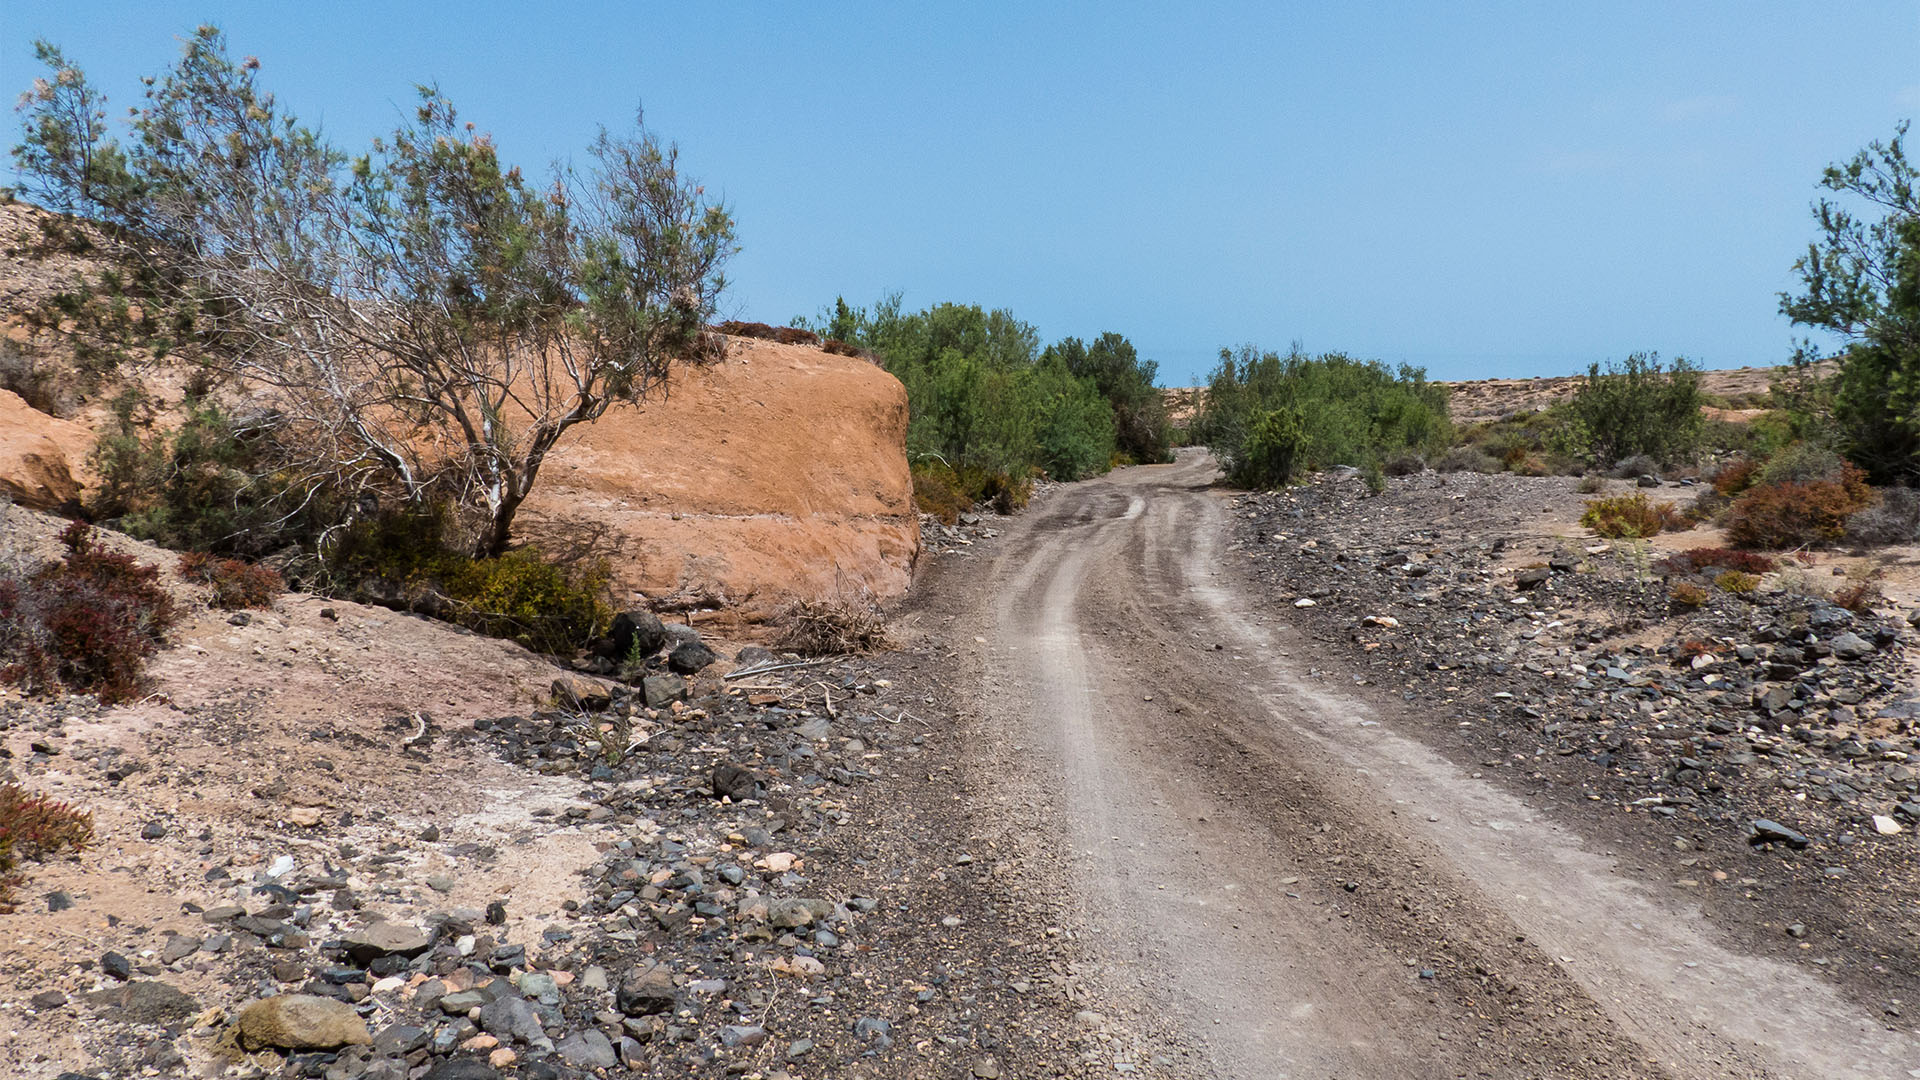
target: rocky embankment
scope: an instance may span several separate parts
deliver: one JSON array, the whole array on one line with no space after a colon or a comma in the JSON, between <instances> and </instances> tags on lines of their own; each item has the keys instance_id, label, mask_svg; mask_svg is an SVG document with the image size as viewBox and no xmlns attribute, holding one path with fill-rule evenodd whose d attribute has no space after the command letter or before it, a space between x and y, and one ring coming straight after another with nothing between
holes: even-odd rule
<instances>
[{"instance_id":1,"label":"rocky embankment","mask_svg":"<svg viewBox=\"0 0 1920 1080\"><path fill-rule=\"evenodd\" d=\"M939 661L917 650L824 662L728 646L636 612L622 622L623 648L651 658L629 685L556 669L514 646L379 609L288 594L269 610L231 615L199 606L156 662L150 698L110 708L85 697L0 699L0 776L93 811L98 839L86 852L27 868L0 958L0 1059L22 1078L206 1075L449 1080L500 1077L682 1076L867 1077L1036 1075L1107 1037L1084 1009L1069 939L1023 882L1023 839L974 816L984 801L960 766L969 736L938 682ZM43 546L57 522L15 509L4 522L15 551ZM115 537L112 545L166 566L168 554Z\"/></svg>"},{"instance_id":2,"label":"rocky embankment","mask_svg":"<svg viewBox=\"0 0 1920 1080\"><path fill-rule=\"evenodd\" d=\"M1636 865L1663 867L1674 888L1694 894L1729 930L1764 948L1820 967L1892 1018L1920 992L1912 940L1920 929L1916 837L1920 824L1920 693L1912 662L1915 633L1898 614L1844 611L1827 597L1828 566L1790 561L1744 596L1707 586L1708 602L1697 610L1674 607L1661 554L1639 543L1603 541L1546 523L1576 518L1580 503L1569 479L1426 474L1392 482L1387 495L1372 499L1355 479L1330 477L1291 491L1240 498L1237 553L1291 621L1337 650L1338 668L1321 675L1365 684L1476 771L1560 804L1577 830L1609 836Z\"/></svg>"}]
</instances>

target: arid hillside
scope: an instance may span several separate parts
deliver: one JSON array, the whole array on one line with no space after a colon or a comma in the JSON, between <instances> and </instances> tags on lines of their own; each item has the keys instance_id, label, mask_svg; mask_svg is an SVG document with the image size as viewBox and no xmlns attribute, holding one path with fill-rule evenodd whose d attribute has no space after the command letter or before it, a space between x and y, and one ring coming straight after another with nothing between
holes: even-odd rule
<instances>
[{"instance_id":1,"label":"arid hillside","mask_svg":"<svg viewBox=\"0 0 1920 1080\"><path fill-rule=\"evenodd\" d=\"M920 545L904 449L908 402L901 383L868 360L830 354L811 347L731 337L723 362L677 370L666 391L635 407L619 407L568 437L549 461L520 525L522 536L604 556L612 567L617 602L726 604L747 615L764 614L793 597L897 596L905 590ZM95 385L79 377L72 319L56 305L57 295L109 266L99 248L80 252L43 231L48 214L23 204L0 205L0 325L6 328L0 386L18 387L24 397L0 388L0 492L25 505L50 509L75 500L90 482L86 457L100 429L112 419L106 403L129 383L140 386L165 414L179 400L189 372L136 346L113 374Z\"/></svg>"},{"instance_id":2,"label":"arid hillside","mask_svg":"<svg viewBox=\"0 0 1920 1080\"><path fill-rule=\"evenodd\" d=\"M1488 379L1443 382L1450 392L1450 415L1456 423L1482 422L1540 410L1572 397L1579 385L1580 375L1518 379ZM1775 367L1744 367L1703 371L1702 388L1708 395L1730 401L1735 407L1731 410L1715 410L1720 414L1741 412L1743 405L1767 393L1772 378L1782 369ZM1170 415L1176 424L1185 425L1198 413L1205 399L1205 386L1167 388L1162 392Z\"/></svg>"}]
</instances>

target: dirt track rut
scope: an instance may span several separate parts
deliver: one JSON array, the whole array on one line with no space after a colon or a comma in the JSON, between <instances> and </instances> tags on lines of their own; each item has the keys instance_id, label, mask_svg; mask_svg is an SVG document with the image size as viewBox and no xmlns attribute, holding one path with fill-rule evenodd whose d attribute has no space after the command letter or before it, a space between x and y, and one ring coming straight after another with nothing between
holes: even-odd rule
<instances>
[{"instance_id":1,"label":"dirt track rut","mask_svg":"<svg viewBox=\"0 0 1920 1080\"><path fill-rule=\"evenodd\" d=\"M1009 804L1034 807L1033 828L1056 843L1104 998L1168 1041L1162 1068L1230 1078L1595 1077L1771 1077L1827 1080L1920 1077L1920 1046L1793 967L1735 952L1698 911L1630 873L1578 831L1403 735L1395 714L1288 628L1285 611L1251 600L1227 559L1227 510L1209 458L1189 452L1176 465L1134 469L1057 490L1014 525L990 562L938 585L963 592L954 640L973 652L971 697L996 748L985 755Z\"/></svg>"}]
</instances>

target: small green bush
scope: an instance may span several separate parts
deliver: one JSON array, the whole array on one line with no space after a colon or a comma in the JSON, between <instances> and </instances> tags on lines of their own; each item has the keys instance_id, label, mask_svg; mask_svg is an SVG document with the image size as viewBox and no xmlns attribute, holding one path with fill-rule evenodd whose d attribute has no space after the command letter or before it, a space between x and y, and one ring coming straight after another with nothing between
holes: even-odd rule
<instances>
[{"instance_id":1,"label":"small green bush","mask_svg":"<svg viewBox=\"0 0 1920 1080\"><path fill-rule=\"evenodd\" d=\"M604 633L614 615L607 597L608 569L603 565L565 566L549 561L530 545L493 558L475 558L449 540L449 513L443 508L424 512L396 511L382 514L344 530L327 553L328 582L325 591L430 615L490 636L514 640L538 652L564 656Z\"/></svg>"},{"instance_id":2,"label":"small green bush","mask_svg":"<svg viewBox=\"0 0 1920 1080\"><path fill-rule=\"evenodd\" d=\"M1838 482L1843 479L1847 463L1840 455L1827 448L1806 442L1798 442L1783 449L1765 461L1752 481L1757 484L1774 485L1791 483L1800 484L1815 482Z\"/></svg>"},{"instance_id":3,"label":"small green bush","mask_svg":"<svg viewBox=\"0 0 1920 1080\"><path fill-rule=\"evenodd\" d=\"M1476 447L1460 446L1447 450L1435 463L1436 470L1447 473L1470 472L1485 474L1501 472L1501 463Z\"/></svg>"},{"instance_id":4,"label":"small green bush","mask_svg":"<svg viewBox=\"0 0 1920 1080\"><path fill-rule=\"evenodd\" d=\"M1590 473L1580 477L1576 490L1582 494L1596 494L1604 490L1604 480L1598 473Z\"/></svg>"},{"instance_id":5,"label":"small green bush","mask_svg":"<svg viewBox=\"0 0 1920 1080\"><path fill-rule=\"evenodd\" d=\"M1738 595L1750 594L1758 588L1761 579L1756 575L1736 570L1728 570L1718 575L1714 580L1717 587L1726 592Z\"/></svg>"},{"instance_id":6,"label":"small green bush","mask_svg":"<svg viewBox=\"0 0 1920 1080\"><path fill-rule=\"evenodd\" d=\"M1698 444L1702 425L1699 369L1682 357L1666 368L1656 353L1633 354L1619 366L1594 364L1566 408L1571 424L1588 451L1600 462L1616 462L1639 454L1667 463L1692 455Z\"/></svg>"},{"instance_id":7,"label":"small green bush","mask_svg":"<svg viewBox=\"0 0 1920 1080\"><path fill-rule=\"evenodd\" d=\"M1249 488L1279 488L1291 482L1300 463L1305 435L1299 415L1293 409L1281 408L1266 411L1255 419L1240 452L1232 459L1228 478L1236 485Z\"/></svg>"}]
</instances>

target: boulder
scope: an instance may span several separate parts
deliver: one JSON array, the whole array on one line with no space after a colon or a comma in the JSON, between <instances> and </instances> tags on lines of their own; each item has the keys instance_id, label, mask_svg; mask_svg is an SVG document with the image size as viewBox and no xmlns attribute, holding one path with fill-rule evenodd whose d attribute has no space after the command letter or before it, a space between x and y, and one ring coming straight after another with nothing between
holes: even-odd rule
<instances>
[{"instance_id":1,"label":"boulder","mask_svg":"<svg viewBox=\"0 0 1920 1080\"><path fill-rule=\"evenodd\" d=\"M1837 636L1828 643L1833 656L1845 661L1856 661L1871 655L1877 650L1872 643L1850 631Z\"/></svg>"},{"instance_id":2,"label":"boulder","mask_svg":"<svg viewBox=\"0 0 1920 1080\"><path fill-rule=\"evenodd\" d=\"M657 653L667 640L667 633L660 618L650 611L639 609L619 613L614 619L610 633L610 658L617 662L623 662L636 654L643 659Z\"/></svg>"},{"instance_id":3,"label":"boulder","mask_svg":"<svg viewBox=\"0 0 1920 1080\"><path fill-rule=\"evenodd\" d=\"M247 1049L319 1050L372 1043L372 1035L352 1005L331 998L305 994L284 994L254 1002L239 1013L238 1024L240 1043Z\"/></svg>"},{"instance_id":4,"label":"boulder","mask_svg":"<svg viewBox=\"0 0 1920 1080\"><path fill-rule=\"evenodd\" d=\"M432 944L433 936L413 926L377 920L343 939L348 952L355 962L363 966L383 957L398 956L410 959L426 951Z\"/></svg>"},{"instance_id":5,"label":"boulder","mask_svg":"<svg viewBox=\"0 0 1920 1080\"><path fill-rule=\"evenodd\" d=\"M633 970L621 984L615 998L616 1008L625 1016L645 1016L669 1012L675 1007L676 989L670 970L659 963L646 963Z\"/></svg>"},{"instance_id":6,"label":"boulder","mask_svg":"<svg viewBox=\"0 0 1920 1080\"><path fill-rule=\"evenodd\" d=\"M669 654L668 663L670 670L683 675L693 675L715 662L718 658L714 651L701 642L697 640L680 643Z\"/></svg>"},{"instance_id":7,"label":"boulder","mask_svg":"<svg viewBox=\"0 0 1920 1080\"><path fill-rule=\"evenodd\" d=\"M684 679L676 675L646 676L642 681L642 688L645 704L651 708L662 708L675 701L685 701L688 697L688 685Z\"/></svg>"},{"instance_id":8,"label":"boulder","mask_svg":"<svg viewBox=\"0 0 1920 1080\"><path fill-rule=\"evenodd\" d=\"M0 494L30 508L53 510L79 499L85 479L84 468L95 437L87 427L39 412L11 391L0 390Z\"/></svg>"},{"instance_id":9,"label":"boulder","mask_svg":"<svg viewBox=\"0 0 1920 1080\"><path fill-rule=\"evenodd\" d=\"M612 704L611 690L607 685L583 676L573 675L562 675L551 683L552 699L557 707L594 712L605 710Z\"/></svg>"}]
</instances>

